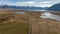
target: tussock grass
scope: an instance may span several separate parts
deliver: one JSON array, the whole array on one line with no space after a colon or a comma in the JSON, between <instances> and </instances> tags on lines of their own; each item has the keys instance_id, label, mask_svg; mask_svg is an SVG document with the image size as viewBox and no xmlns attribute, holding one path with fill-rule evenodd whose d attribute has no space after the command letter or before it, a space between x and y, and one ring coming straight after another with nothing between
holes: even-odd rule
<instances>
[{"instance_id":1,"label":"tussock grass","mask_svg":"<svg viewBox=\"0 0 60 34\"><path fill-rule=\"evenodd\" d=\"M29 25L28 20L29 22L28 17L26 14L0 14L0 34L28 34L29 32Z\"/></svg>"}]
</instances>

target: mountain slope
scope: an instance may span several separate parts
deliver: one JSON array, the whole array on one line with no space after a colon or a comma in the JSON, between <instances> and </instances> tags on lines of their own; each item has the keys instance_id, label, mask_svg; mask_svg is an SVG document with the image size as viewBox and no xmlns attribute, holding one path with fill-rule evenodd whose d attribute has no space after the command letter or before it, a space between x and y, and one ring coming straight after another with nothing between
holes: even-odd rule
<instances>
[{"instance_id":1,"label":"mountain slope","mask_svg":"<svg viewBox=\"0 0 60 34\"><path fill-rule=\"evenodd\" d=\"M47 9L48 10L56 11L60 11L60 3L59 3L57 4L56 4Z\"/></svg>"}]
</instances>

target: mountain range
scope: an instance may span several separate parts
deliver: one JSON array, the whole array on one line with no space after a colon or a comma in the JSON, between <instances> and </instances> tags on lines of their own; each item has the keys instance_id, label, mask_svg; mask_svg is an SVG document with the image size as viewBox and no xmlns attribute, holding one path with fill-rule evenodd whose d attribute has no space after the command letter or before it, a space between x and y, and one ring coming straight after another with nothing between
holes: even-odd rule
<instances>
[{"instance_id":1,"label":"mountain range","mask_svg":"<svg viewBox=\"0 0 60 34\"><path fill-rule=\"evenodd\" d=\"M60 11L60 3L56 3L58 4L54 4L53 6L49 7L40 7L28 6L18 6L8 5L4 4L6 5L0 5L0 9L14 9L25 10L44 10L55 11Z\"/></svg>"},{"instance_id":2,"label":"mountain range","mask_svg":"<svg viewBox=\"0 0 60 34\"><path fill-rule=\"evenodd\" d=\"M40 7L28 6L16 6L4 5L0 5L0 9L16 9L27 10L45 10L49 7L42 7L44 8Z\"/></svg>"}]
</instances>

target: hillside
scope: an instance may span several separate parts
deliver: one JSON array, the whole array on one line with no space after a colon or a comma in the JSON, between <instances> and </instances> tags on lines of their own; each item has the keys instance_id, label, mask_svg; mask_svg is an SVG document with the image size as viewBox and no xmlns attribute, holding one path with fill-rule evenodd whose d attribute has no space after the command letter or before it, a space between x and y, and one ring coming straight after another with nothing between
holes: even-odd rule
<instances>
[{"instance_id":1,"label":"hillside","mask_svg":"<svg viewBox=\"0 0 60 34\"><path fill-rule=\"evenodd\" d=\"M60 11L60 3L59 3L57 4L56 4L47 9L47 10L54 11Z\"/></svg>"}]
</instances>

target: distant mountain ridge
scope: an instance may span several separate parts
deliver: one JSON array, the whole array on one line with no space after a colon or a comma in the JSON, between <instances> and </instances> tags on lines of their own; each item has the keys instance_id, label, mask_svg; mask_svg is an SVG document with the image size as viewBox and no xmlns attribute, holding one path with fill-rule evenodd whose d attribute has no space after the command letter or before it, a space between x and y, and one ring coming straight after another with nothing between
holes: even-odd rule
<instances>
[{"instance_id":1,"label":"distant mountain ridge","mask_svg":"<svg viewBox=\"0 0 60 34\"><path fill-rule=\"evenodd\" d=\"M56 4L47 9L47 10L56 11L60 11L60 3L59 3L57 4Z\"/></svg>"},{"instance_id":2,"label":"distant mountain ridge","mask_svg":"<svg viewBox=\"0 0 60 34\"><path fill-rule=\"evenodd\" d=\"M0 4L0 9L17 9L28 10L44 10L48 8L49 7L43 7L45 8L40 7L36 7L30 6L13 6L5 5L1 6Z\"/></svg>"}]
</instances>

